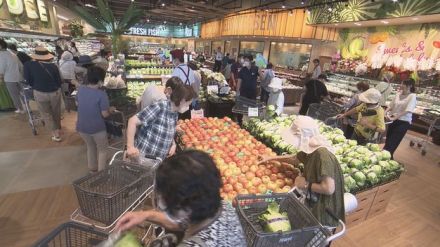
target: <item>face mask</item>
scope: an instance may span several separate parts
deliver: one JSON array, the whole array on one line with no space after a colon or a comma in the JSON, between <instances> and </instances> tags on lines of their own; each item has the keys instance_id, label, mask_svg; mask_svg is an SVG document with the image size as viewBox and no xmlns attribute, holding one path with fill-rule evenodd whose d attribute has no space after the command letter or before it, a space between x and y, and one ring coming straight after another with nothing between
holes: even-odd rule
<instances>
[{"instance_id":1,"label":"face mask","mask_svg":"<svg viewBox=\"0 0 440 247\"><path fill-rule=\"evenodd\" d=\"M178 66L179 64L177 60L173 60L173 64L174 66Z\"/></svg>"},{"instance_id":2,"label":"face mask","mask_svg":"<svg viewBox=\"0 0 440 247\"><path fill-rule=\"evenodd\" d=\"M244 64L245 67L250 67L250 65L251 65L249 61L245 61Z\"/></svg>"},{"instance_id":3,"label":"face mask","mask_svg":"<svg viewBox=\"0 0 440 247\"><path fill-rule=\"evenodd\" d=\"M244 59L242 57L240 60L241 65L242 64L244 64Z\"/></svg>"}]
</instances>

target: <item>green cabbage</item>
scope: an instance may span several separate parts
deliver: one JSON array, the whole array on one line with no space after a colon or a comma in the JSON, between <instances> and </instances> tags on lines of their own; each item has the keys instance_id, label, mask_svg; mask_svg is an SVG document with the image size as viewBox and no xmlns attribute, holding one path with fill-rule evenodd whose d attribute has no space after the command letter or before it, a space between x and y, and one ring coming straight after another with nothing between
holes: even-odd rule
<instances>
[{"instance_id":1,"label":"green cabbage","mask_svg":"<svg viewBox=\"0 0 440 247\"><path fill-rule=\"evenodd\" d=\"M279 205L275 202L273 202L269 204L267 209L259 218L262 222L264 227L263 227L265 232L273 233L274 232L286 232L291 230L291 227L288 216L287 217L287 212L280 213Z\"/></svg>"},{"instance_id":2,"label":"green cabbage","mask_svg":"<svg viewBox=\"0 0 440 247\"><path fill-rule=\"evenodd\" d=\"M366 178L365 174L359 171L357 172L355 172L353 176L355 181L358 186L363 187L365 184L367 178Z\"/></svg>"}]
</instances>

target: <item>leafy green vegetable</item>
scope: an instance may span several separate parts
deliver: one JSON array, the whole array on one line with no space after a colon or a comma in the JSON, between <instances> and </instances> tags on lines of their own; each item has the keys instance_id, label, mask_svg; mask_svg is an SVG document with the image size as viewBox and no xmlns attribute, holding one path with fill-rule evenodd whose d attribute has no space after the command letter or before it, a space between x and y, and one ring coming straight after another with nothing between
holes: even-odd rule
<instances>
[{"instance_id":1,"label":"leafy green vegetable","mask_svg":"<svg viewBox=\"0 0 440 247\"><path fill-rule=\"evenodd\" d=\"M291 226L286 212L280 213L280 211L279 204L275 202L271 202L268 206L267 210L258 218L262 221L263 221L264 231L272 233L281 231L282 232L286 232L291 230Z\"/></svg>"}]
</instances>

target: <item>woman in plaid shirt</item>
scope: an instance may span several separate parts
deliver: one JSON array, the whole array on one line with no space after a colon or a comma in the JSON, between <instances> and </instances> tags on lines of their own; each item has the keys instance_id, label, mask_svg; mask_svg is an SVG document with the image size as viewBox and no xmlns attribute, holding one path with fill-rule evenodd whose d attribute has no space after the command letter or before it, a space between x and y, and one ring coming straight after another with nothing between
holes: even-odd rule
<instances>
[{"instance_id":1,"label":"woman in plaid shirt","mask_svg":"<svg viewBox=\"0 0 440 247\"><path fill-rule=\"evenodd\" d=\"M169 96L167 100L161 100L145 108L129 119L127 130L127 156L132 159L137 159L139 163L144 163L146 156L164 159L170 154L176 149L171 147L175 145L173 141L175 133L178 117L178 113L183 113L187 111L192 101L197 96L191 86L185 86L178 77L173 77L168 80L179 80L180 83L174 82L177 86L173 89L167 87L165 91ZM171 84L167 82L167 85Z\"/></svg>"}]
</instances>

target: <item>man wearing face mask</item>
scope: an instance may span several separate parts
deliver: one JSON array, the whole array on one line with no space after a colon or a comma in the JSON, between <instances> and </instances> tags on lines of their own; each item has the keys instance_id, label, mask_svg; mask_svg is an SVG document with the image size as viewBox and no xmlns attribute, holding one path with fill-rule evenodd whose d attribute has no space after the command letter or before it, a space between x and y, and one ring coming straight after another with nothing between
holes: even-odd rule
<instances>
[{"instance_id":1,"label":"man wearing face mask","mask_svg":"<svg viewBox=\"0 0 440 247\"><path fill-rule=\"evenodd\" d=\"M215 55L215 63L213 69L214 72L220 72L221 70L223 57L224 57L221 51L221 49L222 48L218 47L216 52Z\"/></svg>"},{"instance_id":2,"label":"man wearing face mask","mask_svg":"<svg viewBox=\"0 0 440 247\"><path fill-rule=\"evenodd\" d=\"M232 64L231 69L231 85L230 85L233 90L237 89L236 88L237 83L239 75L239 71L240 71L244 62L244 59L242 54L239 54L236 61Z\"/></svg>"},{"instance_id":3,"label":"man wearing face mask","mask_svg":"<svg viewBox=\"0 0 440 247\"><path fill-rule=\"evenodd\" d=\"M175 150L175 144L173 141L176 129L178 114L188 111L190 104L196 95L192 87L183 85L178 77L173 77L168 80L179 80L174 84L178 84L175 89L167 88L166 90L171 91L169 99L156 102L148 106L129 119L127 129L127 157L140 163L148 162L147 156L164 159L168 155L174 154Z\"/></svg>"},{"instance_id":4,"label":"man wearing face mask","mask_svg":"<svg viewBox=\"0 0 440 247\"><path fill-rule=\"evenodd\" d=\"M257 66L253 65L252 66L253 56L251 55L248 55L244 56L243 68L240 70L238 78L237 87L237 92L241 96L245 97L249 99L256 100L257 94L257 79L259 75L259 70Z\"/></svg>"},{"instance_id":5,"label":"man wearing face mask","mask_svg":"<svg viewBox=\"0 0 440 247\"><path fill-rule=\"evenodd\" d=\"M183 50L174 50L170 52L172 56L173 62L173 64L175 67L172 73L172 76L179 77L182 81L184 85L187 85L192 86L195 80L194 76L194 72L188 65L184 63L184 55ZM196 92L197 94L197 90L195 90Z\"/></svg>"}]
</instances>

